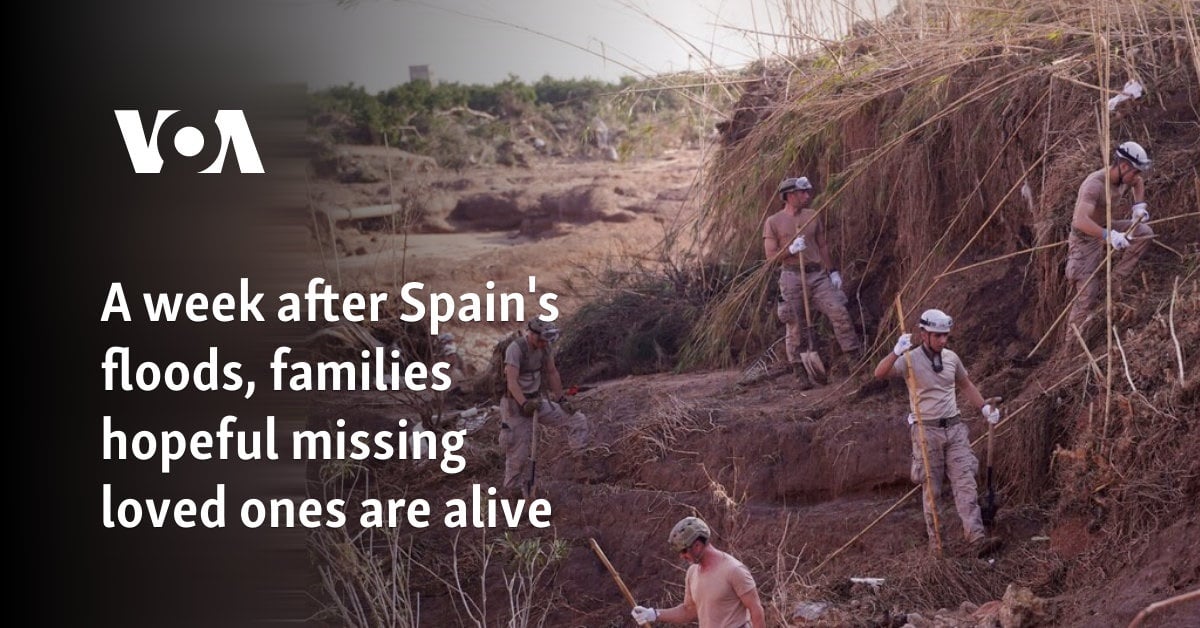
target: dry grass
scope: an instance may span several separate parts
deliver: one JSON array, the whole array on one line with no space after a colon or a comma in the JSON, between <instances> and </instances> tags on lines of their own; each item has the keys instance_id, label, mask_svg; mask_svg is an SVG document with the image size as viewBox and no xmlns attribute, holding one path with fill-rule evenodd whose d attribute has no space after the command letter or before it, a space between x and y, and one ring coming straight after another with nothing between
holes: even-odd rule
<instances>
[{"instance_id":1,"label":"dry grass","mask_svg":"<svg viewBox=\"0 0 1200 628\"><path fill-rule=\"evenodd\" d=\"M627 474L641 465L665 458L693 452L684 452L677 449L677 443L692 434L709 432L715 428L714 420L716 409L686 402L672 395L668 395L653 407L634 413L635 422L625 427L620 435L609 444L600 447L617 453Z\"/></svg>"},{"instance_id":2,"label":"dry grass","mask_svg":"<svg viewBox=\"0 0 1200 628\"><path fill-rule=\"evenodd\" d=\"M730 356L720 331L739 324L755 335L768 331L761 301L775 269L761 263L760 229L763 219L778 207L770 192L782 177L806 173L822 192L814 204L830 229L830 244L846 275L873 302L885 304L896 291L918 308L944 273L973 260L1040 246L1032 252L1030 327L1045 330L1068 296L1060 276L1066 249L1047 246L1065 240L1075 190L1083 175L1103 165L1108 150L1097 123L1105 100L1129 78L1137 77L1154 92L1113 116L1112 137L1132 137L1151 147L1157 167L1151 183L1153 204L1165 215L1198 205L1193 184L1200 146L1180 130L1196 124L1193 38L1183 37L1180 26L1195 21L1179 2L1162 1L1139 3L1105 3L1101 14L1094 2L1003 2L994 7L956 10L953 27L929 36L929 23L916 23L912 14L877 24L872 33L811 54L764 67L759 84L747 87L726 131L726 145L709 164L702 235L705 252L746 271L743 280L707 310L685 354L688 364L714 366L745 360L751 353ZM947 16L916 2L934 24ZM1098 19L1111 43L1099 49ZM1107 84L1101 84L1099 59L1110 68Z\"/></svg>"}]
</instances>

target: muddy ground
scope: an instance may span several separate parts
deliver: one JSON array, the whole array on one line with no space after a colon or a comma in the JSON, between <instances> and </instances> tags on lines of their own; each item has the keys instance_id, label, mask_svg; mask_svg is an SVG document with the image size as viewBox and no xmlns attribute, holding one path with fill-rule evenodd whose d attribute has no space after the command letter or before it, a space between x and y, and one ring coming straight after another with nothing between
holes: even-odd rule
<instances>
[{"instance_id":1,"label":"muddy ground","mask_svg":"<svg viewBox=\"0 0 1200 628\"><path fill-rule=\"evenodd\" d=\"M1100 545L1088 514L1057 517L1052 503L1003 502L995 530L1007 543L995 560L980 560L966 552L953 510L942 509L945 558L930 557L919 504L909 478L910 444L904 423L905 392L900 382L872 391L859 390L871 365L844 365L835 353L824 353L836 372L830 386L802 392L791 375L775 373L747 384L741 370L639 376L597 383L575 399L595 425L589 450L576 458L567 453L564 434L547 429L540 441L542 494L554 504L554 537L565 542L565 553L539 584L538 599L552 605L545 626L630 626L627 603L586 544L596 538L641 604L671 606L680 600L684 566L666 549L665 537L674 521L695 511L716 528L716 544L740 557L755 574L771 625L980 625L1022 608L1032 619L1011 625L1125 626L1146 604L1196 587L1200 580L1199 520L1193 516L1131 546L1091 579L1072 570L1072 562ZM393 171L392 183L314 184L314 206L319 209L394 203L411 207L408 233L394 233L394 218L361 222L315 219L326 272L348 287L389 291L405 281L423 281L443 292L480 291L489 279L501 290L523 291L529 275L536 275L540 291L555 291L565 319L595 291L600 273L658 257L664 238L684 233L697 213L695 187L704 151L678 150L658 159L625 163L535 160L530 168L484 167L456 173L421 164ZM1055 381L1055 365L1013 363L1031 344L1016 329L1015 305L995 302L996 323L958 346L985 394L1003 394L1014 406L1037 399L1027 383ZM504 461L495 443L498 424L493 412L470 436L467 472L447 478L408 468L374 468L378 486L417 497L464 493L472 482L499 485ZM1021 287L1021 267L999 265L945 289L948 303L963 303ZM326 399L313 418L389 422L401 414L386 396ZM470 625L445 584L426 577L413 585L421 595L421 625ZM450 324L471 371L483 368L495 341L516 324ZM432 530L413 536L414 555L446 573L452 552L449 532ZM476 578L486 573L495 617L507 616L499 565L484 569L463 554L462 571ZM1197 626L1200 604L1191 603L1154 616L1153 626ZM1008 432L1037 422L1029 418L998 433L998 452L1016 442ZM851 577L885 578L878 589L850 582ZM874 522L874 526L831 561L823 561ZM545 532L521 530L520 538L550 538ZM360 159L388 159L373 148ZM997 486L1004 500L1006 479L1001 472ZM986 431L973 420L973 439Z\"/></svg>"}]
</instances>

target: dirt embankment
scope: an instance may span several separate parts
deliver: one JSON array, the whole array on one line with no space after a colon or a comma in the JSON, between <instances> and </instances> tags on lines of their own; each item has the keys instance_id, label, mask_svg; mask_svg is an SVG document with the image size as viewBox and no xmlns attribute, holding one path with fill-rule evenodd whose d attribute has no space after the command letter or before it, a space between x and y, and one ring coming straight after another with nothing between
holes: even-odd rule
<instances>
[{"instance_id":1,"label":"dirt embankment","mask_svg":"<svg viewBox=\"0 0 1200 628\"><path fill-rule=\"evenodd\" d=\"M756 575L771 625L996 625L1124 626L1147 604L1200 587L1200 479L1197 346L1200 342L1199 207L1196 78L1182 61L1195 44L1169 30L1169 3L1153 3L1156 10L1129 17L1141 46L1130 70L1155 80L1155 99L1124 104L1111 119L1114 137L1144 137L1157 159L1148 187L1158 236L1128 281L1113 281L1110 343L1099 317L1080 342L1055 325L1072 294L1062 274L1074 191L1107 151L1095 126L1094 45L1084 24L1065 29L1034 4L1019 4L1031 21L1002 42L978 44L979 33L947 33L954 55L909 29L878 36L830 64L823 58L766 72L760 86L752 86L727 131L728 145L704 161L710 170L702 201L695 190L700 151L632 163L541 160L528 169L489 167L453 172L417 167L390 181L331 185L313 194L317 208L396 204L400 217L314 222L328 271L348 286L392 290L402 281L424 280L444 291L477 291L490 279L502 290L524 291L529 274L560 295L564 314L578 311L605 272L636 258L656 259L656 246L705 208L719 208L693 237L732 260L757 260L759 227L774 183L785 174L809 173L817 183L835 257L843 266L852 315L868 342L870 358L847 367L824 326L817 329L823 360L838 367L831 386L803 392L768 359L768 376L742 384L744 365L759 355L730 355L726 334L714 334L723 356L744 359L737 368L635 377L599 383L576 398L595 426L588 452L568 455L563 433L546 429L539 444L541 486L556 507L553 534L524 528L513 537L527 551L561 541L536 587L549 626L627 625L627 606L585 542L596 537L641 602L660 607L681 599L682 566L663 543L671 524L696 512L715 526L718 545L743 559ZM995 531L1007 544L993 561L965 554L956 512L942 510L946 557L930 557L912 483L903 385L860 394L860 384L900 331L891 307L898 292L911 312L938 306L956 318L952 343L984 394L1004 396L1005 421L996 432L995 476L1001 504ZM412 558L435 576L411 579L425 624L470 625L453 573L492 600L492 618L507 617L505 578L520 562L510 540L458 538L430 531L404 538ZM369 475L381 492L433 498L502 479L495 414L468 438L468 472L450 478L392 464ZM395 421L395 403L383 398L333 401L315 416ZM771 311L747 307L745 299L727 304L735 314L727 334L779 336ZM506 326L456 325L467 358L480 365ZM1156 615L1152 626L1193 626L1200 609L1194 601ZM771 270L750 270L761 289L729 294L760 294L774 280ZM878 589L849 578L884 578Z\"/></svg>"},{"instance_id":2,"label":"dirt embankment","mask_svg":"<svg viewBox=\"0 0 1200 628\"><path fill-rule=\"evenodd\" d=\"M994 563L965 556L954 511L942 510L949 557L935 562L928 554L920 511L909 480L910 444L903 422L905 392L898 382L864 397L857 390L871 364L858 364L851 378L825 336L820 351L839 374L828 387L802 392L771 363L768 377L746 385L742 369L630 378L601 383L578 396L576 404L593 419L592 447L581 459L568 456L564 435L547 429L540 444L543 493L555 504L554 537L566 545L538 587L556 594L548 625L610 625L627 612L608 576L587 547L587 537L597 538L641 602L662 606L678 602L683 572L662 543L671 525L683 514L699 513L717 528L718 543L743 559L757 576L773 625L803 621L796 618L816 610L828 625L894 625L912 611L931 617L943 607L942 623L974 626L979 610L961 606L1002 599L1013 583L1041 600L1040 618L1075 625L1124 623L1146 604L1195 585L1198 552L1186 541L1199 523L1193 513L1151 535L1138 538L1110 560L1101 510L1072 507L1058 514L1052 501L1029 500L1020 474L1041 459L1066 470L1073 459L1053 452L1066 442L1054 426L1066 412L1081 430L1090 419L1065 401L1085 380L1062 381L1068 357L1029 362L1021 359L1030 342L1017 325L1021 303L991 296L1021 292L1025 266L1017 260L968 274L937 292L948 309L969 311L970 303L988 302L991 316L968 317L953 347L965 357L982 391L1006 397L1009 411L1024 410L999 432L996 466L1002 505L996 531L1008 544ZM449 291L470 289L489 279L519 282L530 273L563 291L567 309L588 294L589 269L614 258L613 251L651 253L664 222L684 219L695 207L676 201L675 210L641 216L634 223L557 223L553 236L481 231L409 235L405 274ZM376 468L373 482L383 493L437 498L466 492L471 484L499 485L503 461L494 415L469 437L467 473L452 477L393 466ZM1145 316L1126 318L1131 376L1143 388L1170 382L1169 333L1161 291L1151 290L1126 302ZM367 253L340 256L334 264L354 286L393 287L402 236L344 224L334 226L338 240L370 247ZM629 186L670 180L682 189L689 164L670 161L621 167L605 164L591 178ZM335 400L315 416L391 424L403 413L389 397ZM417 583L423 619L457 625L460 601L439 581ZM453 545L450 535L429 530L413 537L415 556L446 577ZM1185 344L1198 340L1194 276L1175 306L1173 323ZM460 539L461 575L484 580L494 600L506 595L499 565L481 569ZM481 361L497 331L456 325L468 357ZM1159 407L1177 417L1194 416L1195 382L1176 394ZM1151 272L1172 272L1169 259L1150 257L1145 266ZM879 518L875 526L827 564L820 563ZM850 577L885 577L881 588L850 584ZM549 538L544 532L524 530L516 537L530 543ZM1184 494L1195 494L1195 476L1183 470ZM501 171L472 178L499 186ZM1099 580L1087 575L1096 563L1109 569ZM1031 432L1046 441L1027 452ZM521 179L512 184L551 187ZM545 263L561 256L571 264ZM1194 441L1194 430L1178 434Z\"/></svg>"}]
</instances>

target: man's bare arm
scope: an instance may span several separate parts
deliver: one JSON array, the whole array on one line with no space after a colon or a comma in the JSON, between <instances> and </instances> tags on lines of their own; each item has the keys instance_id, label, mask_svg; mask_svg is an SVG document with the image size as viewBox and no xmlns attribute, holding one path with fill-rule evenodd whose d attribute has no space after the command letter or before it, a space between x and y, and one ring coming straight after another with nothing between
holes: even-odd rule
<instances>
[{"instance_id":1,"label":"man's bare arm","mask_svg":"<svg viewBox=\"0 0 1200 628\"><path fill-rule=\"evenodd\" d=\"M752 628L765 628L765 614L756 588L752 588L747 592L739 596L740 601L749 610Z\"/></svg>"},{"instance_id":2,"label":"man's bare arm","mask_svg":"<svg viewBox=\"0 0 1200 628\"><path fill-rule=\"evenodd\" d=\"M1092 215L1095 209L1095 205L1090 203L1077 203L1072 220L1072 227L1088 235L1101 239L1104 235L1104 227L1093 220Z\"/></svg>"},{"instance_id":3,"label":"man's bare arm","mask_svg":"<svg viewBox=\"0 0 1200 628\"><path fill-rule=\"evenodd\" d=\"M982 395L968 376L964 374L956 377L956 381L970 404L977 409L982 409L985 400Z\"/></svg>"}]
</instances>

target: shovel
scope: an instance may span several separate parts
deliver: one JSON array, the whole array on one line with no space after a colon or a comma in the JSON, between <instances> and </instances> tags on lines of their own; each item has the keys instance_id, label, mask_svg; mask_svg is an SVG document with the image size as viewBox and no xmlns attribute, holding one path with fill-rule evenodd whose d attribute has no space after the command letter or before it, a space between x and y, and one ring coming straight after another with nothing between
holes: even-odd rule
<instances>
[{"instance_id":1,"label":"shovel","mask_svg":"<svg viewBox=\"0 0 1200 628\"><path fill-rule=\"evenodd\" d=\"M999 507L994 489L993 466L993 454L994 426L989 422L987 426L987 462L986 475L987 491L981 506L981 517L983 525L990 529L994 526L995 517ZM985 404L990 405L999 404L1001 397L993 397L985 400Z\"/></svg>"},{"instance_id":2,"label":"shovel","mask_svg":"<svg viewBox=\"0 0 1200 628\"><path fill-rule=\"evenodd\" d=\"M526 486L526 498L531 501L536 498L536 454L538 438L538 420L540 412L540 403L539 408L535 410L532 417L531 434L531 440L529 462L530 471L528 480Z\"/></svg>"},{"instance_id":3,"label":"shovel","mask_svg":"<svg viewBox=\"0 0 1200 628\"><path fill-rule=\"evenodd\" d=\"M813 348L812 323L809 302L809 296L807 282L807 273L801 272L801 278L808 347L808 351L800 353L801 361L810 379L821 385L829 384L825 368L819 356Z\"/></svg>"},{"instance_id":4,"label":"shovel","mask_svg":"<svg viewBox=\"0 0 1200 628\"><path fill-rule=\"evenodd\" d=\"M609 572L623 595L630 606L633 607L638 605L632 594L625 584L620 576L594 538L589 537L588 541L591 547L599 559ZM650 626L650 624L638 624L641 626Z\"/></svg>"}]
</instances>

